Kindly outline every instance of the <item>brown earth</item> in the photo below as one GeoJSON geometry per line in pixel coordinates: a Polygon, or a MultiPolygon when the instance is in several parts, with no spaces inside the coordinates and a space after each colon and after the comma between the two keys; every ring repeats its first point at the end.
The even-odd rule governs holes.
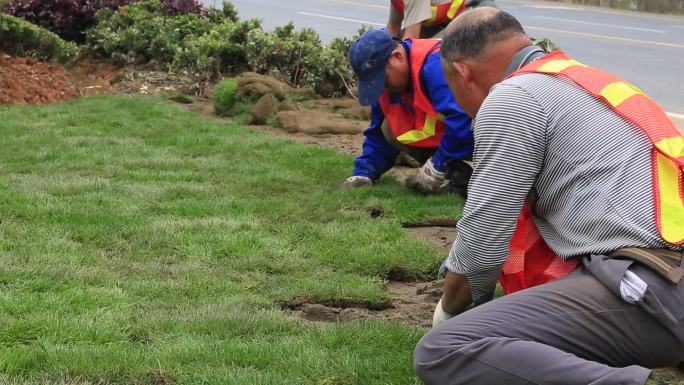
{"type": "Polygon", "coordinates": [[[388,282],[384,288],[391,294],[392,299],[386,303],[381,303],[380,309],[371,309],[367,304],[341,303],[312,303],[306,300],[298,299],[281,304],[284,309],[291,309],[293,313],[306,320],[316,322],[342,322],[363,319],[373,319],[384,320],[428,327],[431,323],[432,312],[442,293],[442,282],[388,282]]]}
{"type": "Polygon", "coordinates": [[[118,67],[102,61],[95,61],[85,58],[80,60],[68,68],[56,63],[39,61],[33,58],[14,57],[0,53],[0,104],[34,104],[59,102],[84,95],[93,95],[110,93],[159,95],[165,92],[177,92],[194,95],[201,95],[205,86],[188,77],[163,72],[125,67],[118,67]]]}
{"type": "Polygon", "coordinates": [[[0,98],[0,104],[28,104],[49,103],[61,101],[79,96],[79,92],[75,85],[69,81],[68,75],[61,65],[53,63],[46,63],[30,58],[19,58],[1,54],[0,59],[0,98]]]}

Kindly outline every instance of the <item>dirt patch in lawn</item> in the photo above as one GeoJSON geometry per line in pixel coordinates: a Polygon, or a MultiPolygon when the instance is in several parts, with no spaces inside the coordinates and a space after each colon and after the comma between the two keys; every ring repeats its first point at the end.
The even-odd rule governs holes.
{"type": "MultiPolygon", "coordinates": [[[[304,297],[281,303],[282,309],[288,309],[303,319],[315,322],[342,322],[363,319],[377,319],[427,327],[431,326],[432,316],[436,304],[441,297],[443,281],[439,280],[424,282],[404,282],[402,271],[392,271],[388,273],[389,282],[384,287],[391,297],[389,301],[378,303],[371,303],[347,301],[312,301],[304,297]]],[[[447,253],[456,235],[455,223],[453,219],[439,217],[431,219],[421,224],[409,224],[405,225],[407,231],[412,238],[422,240],[447,253]]],[[[369,208],[370,215],[382,216],[382,212],[369,208]]]]}
{"type": "Polygon", "coordinates": [[[442,282],[388,282],[385,288],[391,295],[392,299],[384,302],[370,304],[366,303],[337,301],[338,302],[325,301],[318,303],[304,298],[300,298],[280,304],[282,308],[290,310],[303,319],[314,322],[342,322],[363,319],[377,319],[415,325],[430,326],[434,307],[442,293],[442,282]]]}
{"type": "Polygon", "coordinates": [[[422,240],[436,247],[441,250],[446,254],[450,249],[453,242],[456,236],[456,230],[454,227],[436,226],[424,226],[422,227],[414,227],[406,228],[406,230],[409,234],[409,236],[415,239],[422,240]]]}
{"type": "Polygon", "coordinates": [[[70,81],[76,86],[79,91],[80,95],[97,95],[110,93],[115,91],[115,86],[126,73],[132,69],[129,67],[118,67],[103,61],[97,61],[86,58],[83,58],[67,69],[70,81]]]}

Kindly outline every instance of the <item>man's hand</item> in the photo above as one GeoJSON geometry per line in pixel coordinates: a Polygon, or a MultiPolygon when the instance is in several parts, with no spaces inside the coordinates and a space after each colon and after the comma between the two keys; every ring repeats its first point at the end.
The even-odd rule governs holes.
{"type": "Polygon", "coordinates": [[[426,194],[430,194],[435,193],[446,184],[446,173],[438,171],[434,166],[432,159],[429,159],[418,171],[415,176],[407,181],[407,185],[411,188],[415,189],[426,194]]]}
{"type": "Polygon", "coordinates": [[[453,316],[445,311],[444,310],[442,304],[442,300],[440,297],[440,299],[436,306],[433,316],[432,327],[435,327],[443,323],[449,319],[453,317],[453,316]]]}
{"type": "Polygon", "coordinates": [[[374,184],[371,179],[365,176],[352,176],[347,178],[343,184],[342,183],[342,188],[348,189],[349,188],[366,187],[370,187],[374,184]]]}

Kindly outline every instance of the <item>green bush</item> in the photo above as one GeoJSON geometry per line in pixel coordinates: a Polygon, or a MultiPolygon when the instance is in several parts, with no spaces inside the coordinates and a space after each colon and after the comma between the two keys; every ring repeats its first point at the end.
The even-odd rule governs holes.
{"type": "Polygon", "coordinates": [[[219,24],[225,21],[231,21],[235,22],[239,21],[238,12],[232,3],[226,1],[221,2],[223,5],[221,9],[213,8],[213,7],[206,10],[206,16],[215,24],[219,24]]]}
{"type": "Polygon", "coordinates": [[[153,62],[165,67],[171,63],[176,53],[183,45],[186,39],[194,39],[210,31],[213,27],[209,19],[193,13],[178,15],[166,15],[161,10],[161,4],[159,0],[144,0],[116,11],[105,9],[98,12],[99,22],[97,26],[86,33],[86,41],[92,54],[96,57],[110,58],[114,57],[127,63],[138,64],[153,62]]]}
{"type": "Polygon", "coordinates": [[[260,21],[252,19],[244,21],[225,21],[215,27],[207,33],[195,39],[187,39],[182,46],[176,52],[171,67],[176,70],[184,71],[201,80],[208,80],[222,73],[235,74],[246,68],[247,61],[245,49],[248,33],[253,30],[260,29],[260,21]]]}
{"type": "Polygon", "coordinates": [[[225,116],[234,114],[239,100],[237,93],[237,88],[238,78],[227,78],[218,83],[213,94],[213,100],[215,112],[219,115],[225,116]]]}
{"type": "MultiPolygon", "coordinates": [[[[247,61],[252,70],[264,74],[269,74],[288,79],[294,87],[311,86],[318,93],[324,96],[337,96],[351,92],[353,88],[354,76],[347,59],[347,52],[355,38],[336,38],[327,46],[322,44],[317,33],[311,29],[294,30],[293,23],[284,26],[275,28],[273,32],[267,32],[260,30],[254,30],[250,32],[247,45],[247,61]]],[[[366,29],[360,29],[357,36],[363,33],[366,29]]]]}
{"type": "Polygon", "coordinates": [[[47,30],[8,14],[0,13],[0,51],[10,54],[20,56],[31,56],[45,60],[52,60],[67,64],[71,62],[76,56],[78,52],[77,46],[74,43],[65,41],[55,34],[47,30]]]}
{"type": "Polygon", "coordinates": [[[186,73],[200,80],[209,80],[224,72],[233,73],[246,67],[246,59],[244,49],[249,31],[260,27],[260,22],[256,20],[239,21],[234,7],[229,3],[224,3],[223,10],[209,10],[203,15],[194,14],[170,15],[162,12],[160,0],[144,0],[117,11],[105,10],[98,13],[99,25],[87,32],[87,42],[91,52],[95,57],[110,58],[133,64],[152,63],[164,69],[169,68],[186,73]]]}
{"type": "Polygon", "coordinates": [[[269,32],[263,31],[259,20],[239,20],[235,8],[226,1],[222,10],[211,9],[203,14],[169,15],[160,11],[160,0],[143,0],[138,3],[121,8],[117,11],[105,10],[98,12],[99,24],[87,32],[87,42],[92,53],[96,57],[111,58],[121,62],[137,64],[152,63],[158,67],[184,73],[204,82],[214,79],[221,75],[234,75],[248,68],[262,74],[270,74],[289,81],[295,87],[309,86],[325,97],[351,93],[354,87],[354,76],[347,62],[347,52],[354,39],[334,39],[328,47],[322,43],[317,33],[311,29],[295,30],[292,23],[269,32]]]}

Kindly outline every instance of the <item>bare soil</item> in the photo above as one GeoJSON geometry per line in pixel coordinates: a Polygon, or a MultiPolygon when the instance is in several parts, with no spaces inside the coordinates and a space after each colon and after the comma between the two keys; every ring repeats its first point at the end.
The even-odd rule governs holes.
{"type": "Polygon", "coordinates": [[[8,55],[0,54],[0,93],[0,104],[34,104],[58,102],[79,96],[80,94],[76,86],[69,80],[67,72],[58,64],[41,62],[35,59],[12,57],[8,55]]]}
{"type": "Polygon", "coordinates": [[[442,295],[442,282],[388,282],[384,288],[391,294],[392,299],[378,309],[373,309],[362,303],[353,304],[317,303],[299,299],[282,304],[283,308],[289,309],[303,319],[314,322],[342,322],[363,319],[377,319],[415,325],[430,326],[432,313],[435,304],[442,295]]]}

